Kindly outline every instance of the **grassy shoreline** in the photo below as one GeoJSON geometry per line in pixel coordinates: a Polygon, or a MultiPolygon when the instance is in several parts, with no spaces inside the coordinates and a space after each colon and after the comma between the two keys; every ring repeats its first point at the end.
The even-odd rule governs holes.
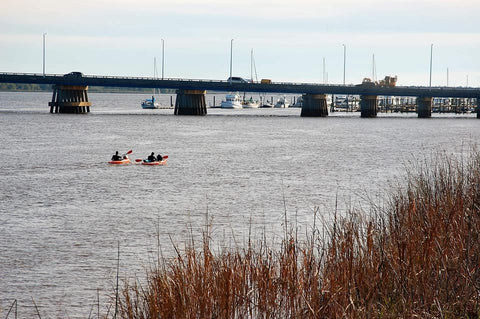
{"type": "Polygon", "coordinates": [[[352,207],[345,217],[336,219],[329,227],[319,228],[315,224],[306,241],[300,242],[286,226],[281,248],[272,248],[264,241],[251,242],[244,248],[225,250],[215,254],[210,247],[210,235],[207,229],[203,236],[203,244],[197,248],[193,243],[183,251],[176,248],[177,258],[163,260],[147,273],[146,284],[141,285],[138,280],[125,282],[121,290],[118,312],[120,318],[396,318],[400,317],[439,318],[480,318],[480,152],[473,150],[468,157],[457,159],[440,153],[434,161],[424,161],[409,172],[404,183],[391,189],[383,207],[373,206],[368,213],[352,207]]]}

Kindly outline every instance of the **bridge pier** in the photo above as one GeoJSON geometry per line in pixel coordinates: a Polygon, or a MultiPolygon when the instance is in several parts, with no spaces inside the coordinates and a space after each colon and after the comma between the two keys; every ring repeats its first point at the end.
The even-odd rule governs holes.
{"type": "Polygon", "coordinates": [[[301,117],[324,117],[328,116],[328,107],[326,98],[326,94],[303,94],[302,98],[302,102],[301,117]]]}
{"type": "Polygon", "coordinates": [[[480,119],[480,97],[477,97],[476,100],[476,109],[475,109],[477,114],[477,118],[480,119]]]}
{"type": "Polygon", "coordinates": [[[177,95],[175,104],[175,108],[174,115],[205,115],[207,114],[205,98],[206,90],[177,90],[177,95]]]}
{"type": "Polygon", "coordinates": [[[91,102],[88,101],[88,86],[62,86],[54,85],[53,90],[52,100],[49,104],[50,108],[50,113],[86,113],[90,112],[91,102]]]}
{"type": "Polygon", "coordinates": [[[417,97],[417,108],[418,118],[429,118],[431,117],[432,109],[432,105],[433,99],[432,97],[428,97],[420,96],[422,97],[417,97]]]}
{"type": "Polygon", "coordinates": [[[373,95],[364,95],[360,96],[360,101],[361,117],[364,118],[372,118],[377,117],[378,105],[378,97],[373,95]]]}

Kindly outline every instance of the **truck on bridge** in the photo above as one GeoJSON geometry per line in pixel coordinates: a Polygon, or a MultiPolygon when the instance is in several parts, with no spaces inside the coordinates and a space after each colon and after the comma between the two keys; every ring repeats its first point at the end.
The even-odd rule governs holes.
{"type": "Polygon", "coordinates": [[[382,80],[378,81],[373,81],[369,78],[364,78],[361,84],[357,85],[358,86],[377,87],[395,87],[396,85],[397,80],[397,76],[384,76],[386,77],[382,80]]]}

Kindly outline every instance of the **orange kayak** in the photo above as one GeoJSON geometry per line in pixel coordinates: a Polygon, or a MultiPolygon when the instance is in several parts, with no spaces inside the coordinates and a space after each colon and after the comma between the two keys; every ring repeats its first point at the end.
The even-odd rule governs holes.
{"type": "Polygon", "coordinates": [[[130,163],[130,159],[128,158],[126,159],[124,159],[116,161],[110,161],[107,163],[111,164],[118,165],[124,164],[128,164],[130,163]]]}
{"type": "Polygon", "coordinates": [[[152,166],[159,165],[165,165],[167,164],[167,160],[165,159],[161,160],[163,161],[146,162],[144,161],[140,164],[144,165],[148,165],[152,166]]]}

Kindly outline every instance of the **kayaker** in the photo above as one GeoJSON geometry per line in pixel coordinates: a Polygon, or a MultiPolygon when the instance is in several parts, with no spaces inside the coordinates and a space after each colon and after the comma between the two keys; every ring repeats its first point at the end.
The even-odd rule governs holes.
{"type": "Polygon", "coordinates": [[[111,160],[114,161],[118,161],[122,160],[122,158],[118,153],[118,151],[115,151],[117,152],[113,155],[111,160]]]}
{"type": "Polygon", "coordinates": [[[151,154],[151,155],[148,156],[147,161],[151,162],[155,162],[156,160],[156,158],[153,151],[151,154]]]}
{"type": "Polygon", "coordinates": [[[158,154],[156,159],[158,160],[156,161],[162,161],[163,159],[163,157],[159,154],[158,154]]]}

